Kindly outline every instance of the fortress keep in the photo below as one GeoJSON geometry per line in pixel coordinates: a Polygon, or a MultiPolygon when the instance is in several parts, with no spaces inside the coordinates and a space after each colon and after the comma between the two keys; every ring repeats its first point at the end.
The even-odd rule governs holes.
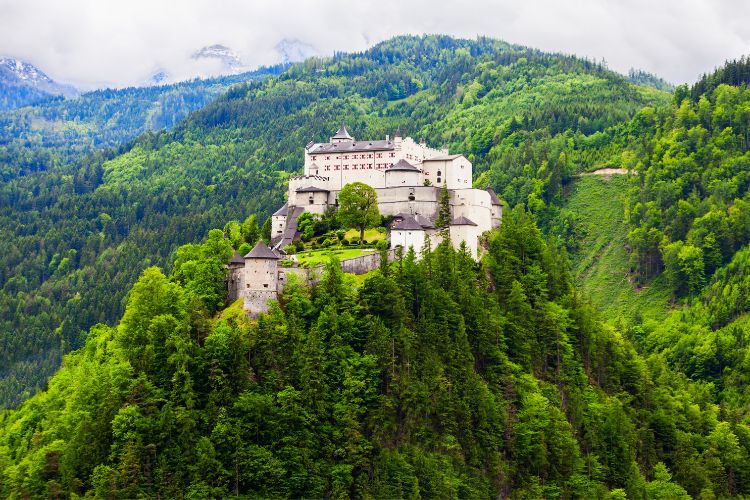
{"type": "Polygon", "coordinates": [[[304,175],[289,177],[287,202],[272,215],[272,236],[270,248],[261,241],[243,258],[237,254],[230,264],[229,295],[231,300],[244,296],[246,309],[253,315],[267,310],[268,300],[275,299],[283,281],[283,272],[276,266],[286,246],[298,240],[297,219],[304,212],[323,214],[330,207],[338,207],[338,193],[348,183],[363,182],[376,190],[380,214],[394,217],[389,236],[391,247],[413,247],[418,254],[428,239],[433,247],[440,242],[443,234],[447,234],[456,248],[464,241],[473,257],[478,258],[479,238],[481,234],[499,226],[502,218],[502,204],[492,189],[476,189],[472,187],[472,164],[461,154],[448,154],[447,148],[435,149],[398,133],[391,139],[356,141],[342,124],[338,131],[324,143],[309,142],[304,148],[304,175]],[[447,189],[450,201],[451,221],[447,232],[435,227],[442,187],[447,189]]]}

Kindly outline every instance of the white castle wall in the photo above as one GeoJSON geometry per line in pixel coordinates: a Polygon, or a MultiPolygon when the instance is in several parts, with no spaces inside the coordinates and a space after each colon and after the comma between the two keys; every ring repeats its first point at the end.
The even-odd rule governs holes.
{"type": "Polygon", "coordinates": [[[450,191],[453,218],[464,216],[479,225],[481,232],[487,231],[492,228],[492,208],[490,195],[487,191],[478,189],[463,189],[459,190],[450,191]]]}
{"type": "Polygon", "coordinates": [[[385,172],[385,187],[387,188],[407,186],[414,187],[423,185],[421,172],[417,170],[412,171],[404,170],[390,170],[385,172]]]}
{"type": "Polygon", "coordinates": [[[454,248],[458,249],[460,246],[462,241],[465,241],[470,252],[473,258],[476,259],[478,255],[478,238],[482,231],[480,231],[478,226],[464,225],[460,225],[458,226],[450,226],[450,238],[454,248]]]}
{"type": "MultiPolygon", "coordinates": [[[[348,183],[357,182],[362,182],[376,188],[385,187],[385,169],[403,159],[420,169],[423,159],[448,154],[446,149],[440,150],[416,142],[410,137],[402,138],[398,136],[393,138],[393,150],[377,150],[354,152],[343,152],[309,153],[305,151],[304,171],[306,176],[316,175],[330,178],[330,190],[339,190],[348,183]]],[[[419,186],[423,182],[421,178],[416,182],[419,186]]],[[[365,144],[369,141],[353,141],[365,144]]],[[[349,141],[335,141],[340,143],[349,141]]]]}
{"type": "Polygon", "coordinates": [[[280,236],[283,234],[286,224],[287,216],[281,216],[273,215],[272,218],[272,225],[271,236],[274,237],[280,236]]]}
{"type": "Polygon", "coordinates": [[[460,155],[454,158],[438,159],[429,159],[423,162],[421,166],[423,173],[423,178],[429,181],[432,185],[441,187],[447,183],[448,189],[466,189],[472,187],[472,165],[464,156],[460,155]]]}

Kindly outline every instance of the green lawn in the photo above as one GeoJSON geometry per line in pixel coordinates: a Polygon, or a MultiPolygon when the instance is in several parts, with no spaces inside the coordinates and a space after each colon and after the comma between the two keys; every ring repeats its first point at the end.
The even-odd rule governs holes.
{"type": "MultiPolygon", "coordinates": [[[[374,228],[370,229],[366,229],[364,235],[364,239],[369,242],[375,241],[387,238],[385,233],[378,232],[378,230],[374,228]]],[[[355,236],[359,237],[359,229],[351,229],[346,232],[345,238],[350,239],[355,236]]]]}
{"type": "Polygon", "coordinates": [[[586,234],[580,242],[580,250],[570,255],[573,272],[579,288],[608,319],[614,319],[620,316],[630,320],[637,312],[645,319],[659,319],[664,317],[670,306],[670,292],[661,276],[639,291],[632,285],[629,274],[629,256],[625,248],[627,228],[624,218],[624,198],[627,186],[626,175],[613,175],[609,177],[591,175],[578,178],[573,183],[564,206],[576,214],[578,222],[586,234]]]}
{"type": "Polygon", "coordinates": [[[366,253],[370,253],[375,250],[360,248],[334,248],[332,249],[324,249],[299,252],[296,256],[301,265],[304,263],[311,267],[327,263],[329,260],[331,253],[335,255],[341,260],[357,257],[366,253]]]}

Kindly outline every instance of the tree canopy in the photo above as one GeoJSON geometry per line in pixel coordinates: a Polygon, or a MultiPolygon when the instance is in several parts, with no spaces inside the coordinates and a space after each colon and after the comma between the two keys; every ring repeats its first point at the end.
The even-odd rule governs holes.
{"type": "Polygon", "coordinates": [[[363,242],[365,229],[377,226],[381,221],[377,200],[377,194],[374,189],[370,186],[361,182],[353,182],[345,185],[339,193],[338,198],[339,205],[338,218],[344,226],[359,229],[360,233],[360,243],[363,242]]]}

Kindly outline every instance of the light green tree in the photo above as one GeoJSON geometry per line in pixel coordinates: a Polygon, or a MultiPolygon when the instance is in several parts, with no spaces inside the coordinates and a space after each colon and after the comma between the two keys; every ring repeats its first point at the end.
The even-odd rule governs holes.
{"type": "Polygon", "coordinates": [[[373,227],[380,223],[380,215],[377,202],[377,195],[374,189],[370,186],[360,182],[356,182],[345,185],[339,194],[339,218],[345,226],[359,229],[360,233],[360,245],[364,238],[364,232],[366,228],[373,227]]]}

